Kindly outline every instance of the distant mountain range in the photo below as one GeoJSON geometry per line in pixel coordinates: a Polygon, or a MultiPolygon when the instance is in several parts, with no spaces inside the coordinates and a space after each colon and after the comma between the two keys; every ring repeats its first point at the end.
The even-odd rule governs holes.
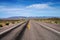
{"type": "Polygon", "coordinates": [[[5,20],[13,20],[24,19],[41,19],[52,18],[60,18],[60,17],[49,17],[51,16],[45,17],[47,16],[39,17],[30,17],[18,16],[14,16],[14,17],[2,18],[0,20],[4,19],[5,20]]]}

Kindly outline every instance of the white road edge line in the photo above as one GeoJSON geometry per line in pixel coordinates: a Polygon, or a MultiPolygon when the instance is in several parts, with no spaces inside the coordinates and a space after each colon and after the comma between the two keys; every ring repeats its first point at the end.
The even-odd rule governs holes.
{"type": "Polygon", "coordinates": [[[43,27],[48,29],[60,35],[60,32],[56,30],[45,25],[41,24],[43,27]]]}
{"type": "MultiPolygon", "coordinates": [[[[2,35],[4,33],[14,28],[18,25],[15,26],[8,29],[2,32],[0,32],[0,35],[2,35]]],[[[21,22],[20,24],[24,22],[21,22]]],[[[18,24],[19,25],[19,24],[18,24]]]]}
{"type": "Polygon", "coordinates": [[[54,29],[42,24],[39,24],[37,21],[36,23],[49,30],[59,35],[60,35],[60,32],[54,29]]]}

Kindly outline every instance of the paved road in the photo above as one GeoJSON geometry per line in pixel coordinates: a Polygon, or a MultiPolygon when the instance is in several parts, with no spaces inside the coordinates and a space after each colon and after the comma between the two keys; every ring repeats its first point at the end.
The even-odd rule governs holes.
{"type": "Polygon", "coordinates": [[[30,29],[28,28],[27,27],[22,38],[18,40],[60,40],[60,36],[53,32],[44,28],[41,26],[39,25],[41,24],[38,24],[34,21],[30,21],[29,25],[30,24],[29,28],[30,26],[30,29]]]}
{"type": "MultiPolygon", "coordinates": [[[[42,25],[45,25],[45,24],[42,23],[42,25],[41,25],[41,23],[31,20],[29,22],[25,29],[21,30],[23,26],[24,27],[24,25],[26,25],[26,23],[19,27],[18,28],[14,29],[14,31],[12,31],[0,40],[60,40],[60,35],[55,33],[55,32],[52,31],[50,29],[49,30],[43,27],[42,25]],[[20,33],[21,32],[21,33],[20,33]]],[[[46,25],[47,26],[47,25],[46,25]]],[[[58,31],[59,32],[59,31],[58,31]]]]}
{"type": "Polygon", "coordinates": [[[10,32],[0,39],[1,40],[15,40],[15,39],[21,31],[26,24],[25,22],[23,25],[22,23],[22,25],[17,27],[17,28],[14,29],[10,32]]]}
{"type": "Polygon", "coordinates": [[[40,22],[38,23],[45,25],[54,29],[58,31],[60,31],[60,24],[56,24],[46,23],[42,22],[44,23],[40,22]]]}
{"type": "Polygon", "coordinates": [[[11,24],[9,26],[3,27],[0,28],[0,32],[4,32],[3,31],[13,27],[14,26],[16,26],[22,24],[24,22],[19,22],[21,23],[11,24]]]}

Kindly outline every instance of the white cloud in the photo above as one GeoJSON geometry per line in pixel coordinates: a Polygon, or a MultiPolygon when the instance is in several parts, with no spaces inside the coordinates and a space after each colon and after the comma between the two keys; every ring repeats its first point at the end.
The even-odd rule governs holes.
{"type": "Polygon", "coordinates": [[[48,5],[50,4],[32,4],[34,5],[25,6],[24,8],[14,7],[4,6],[0,6],[0,12],[11,13],[15,13],[13,14],[18,13],[24,13],[28,12],[29,13],[35,10],[35,9],[39,10],[37,9],[50,9],[54,8],[48,5]]]}
{"type": "Polygon", "coordinates": [[[51,9],[52,7],[48,5],[50,4],[32,4],[34,5],[30,5],[25,8],[29,8],[38,9],[51,9]]]}
{"type": "Polygon", "coordinates": [[[54,7],[52,7],[47,4],[32,4],[34,5],[24,6],[24,8],[20,7],[15,7],[11,6],[13,7],[5,6],[0,6],[0,13],[10,14],[15,15],[29,15],[27,16],[31,15],[34,15],[34,13],[43,13],[44,12],[45,14],[45,11],[48,11],[43,9],[49,9],[49,10],[53,8],[54,7]],[[37,9],[37,10],[36,11],[36,9],[37,9]],[[44,10],[41,10],[42,9],[44,10]]]}
{"type": "Polygon", "coordinates": [[[16,7],[18,8],[14,7],[15,8],[4,6],[0,6],[0,12],[4,13],[2,12],[9,14],[7,13],[11,13],[15,14],[19,13],[25,9],[21,8],[16,7]]]}
{"type": "Polygon", "coordinates": [[[25,8],[27,7],[22,8],[16,7],[13,8],[13,7],[1,6],[0,7],[0,16],[2,12],[4,15],[11,16],[29,16],[31,14],[31,10],[33,9],[29,10],[25,8]]]}

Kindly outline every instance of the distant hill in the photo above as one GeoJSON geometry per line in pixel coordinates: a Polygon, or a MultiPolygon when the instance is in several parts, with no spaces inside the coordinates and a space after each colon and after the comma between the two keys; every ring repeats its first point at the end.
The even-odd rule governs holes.
{"type": "Polygon", "coordinates": [[[7,18],[9,19],[25,19],[27,17],[19,16],[16,16],[12,17],[7,18]]]}
{"type": "Polygon", "coordinates": [[[48,17],[50,16],[46,17],[47,16],[39,17],[30,17],[18,16],[14,16],[14,17],[2,18],[0,20],[13,20],[24,19],[44,19],[51,18],[49,19],[54,18],[58,19],[57,18],[59,17],[48,17]]]}
{"type": "Polygon", "coordinates": [[[14,20],[25,19],[27,17],[19,16],[14,16],[14,17],[2,18],[0,20],[14,20]]]}

